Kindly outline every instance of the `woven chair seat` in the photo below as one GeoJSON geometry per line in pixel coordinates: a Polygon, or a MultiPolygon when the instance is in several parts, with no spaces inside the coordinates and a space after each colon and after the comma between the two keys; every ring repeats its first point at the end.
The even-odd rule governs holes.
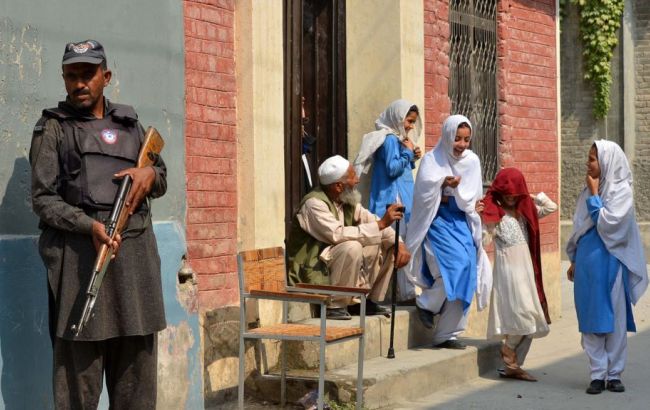
{"type": "MultiPolygon", "coordinates": [[[[320,326],[288,323],[290,324],[276,324],[253,329],[247,333],[268,335],[283,336],[310,337],[318,337],[320,334],[320,326]]],[[[355,327],[327,327],[325,339],[327,343],[342,339],[363,334],[363,329],[355,327]]]]}

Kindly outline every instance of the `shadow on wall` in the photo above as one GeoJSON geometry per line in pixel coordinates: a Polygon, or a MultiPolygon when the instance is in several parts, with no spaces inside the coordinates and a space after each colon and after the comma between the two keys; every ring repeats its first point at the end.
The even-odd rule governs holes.
{"type": "Polygon", "coordinates": [[[0,408],[9,409],[52,409],[51,373],[52,363],[51,343],[49,336],[47,282],[46,271],[37,250],[38,244],[38,236],[7,236],[16,234],[37,233],[37,217],[31,212],[30,193],[30,167],[26,158],[22,157],[15,160],[13,172],[0,205],[0,274],[0,299],[3,305],[0,311],[0,408]]]}
{"type": "Polygon", "coordinates": [[[5,409],[53,409],[51,383],[52,356],[48,322],[48,302],[46,273],[37,249],[38,237],[0,238],[0,296],[3,306],[0,310],[0,380],[1,398],[5,409]]]}
{"type": "Polygon", "coordinates": [[[3,198],[0,204],[0,234],[4,235],[11,234],[38,234],[38,218],[33,214],[31,204],[31,168],[27,158],[21,157],[15,159],[13,172],[7,183],[3,198]]]}

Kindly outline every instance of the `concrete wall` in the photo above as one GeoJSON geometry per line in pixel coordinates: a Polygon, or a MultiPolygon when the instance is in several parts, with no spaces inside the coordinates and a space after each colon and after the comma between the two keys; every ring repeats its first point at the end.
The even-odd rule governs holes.
{"type": "MultiPolygon", "coordinates": [[[[50,380],[51,350],[47,326],[47,304],[45,271],[36,249],[38,231],[36,218],[31,211],[28,155],[32,129],[43,108],[54,106],[65,97],[60,62],[65,43],[90,38],[99,40],[105,47],[114,78],[105,95],[113,101],[130,104],[135,107],[144,126],[154,125],[167,141],[163,153],[168,169],[168,193],[153,203],[153,216],[158,222],[155,226],[162,261],[165,304],[169,328],[160,334],[159,409],[199,408],[203,404],[199,353],[198,318],[193,312],[191,289],[177,289],[177,274],[185,248],[183,229],[179,224],[185,217],[185,185],[183,130],[184,105],[182,9],[180,3],[171,0],[132,2],[121,0],[112,3],[64,1],[54,2],[38,0],[30,2],[3,2],[0,6],[0,116],[3,120],[0,124],[0,226],[0,291],[7,308],[3,310],[0,344],[2,359],[0,365],[0,408],[52,408],[50,380]]],[[[104,396],[101,408],[108,407],[104,396]]]]}
{"type": "MultiPolygon", "coordinates": [[[[411,101],[420,107],[424,107],[424,64],[423,60],[424,44],[423,6],[421,0],[354,0],[346,2],[346,41],[348,132],[348,151],[350,160],[354,160],[359,150],[363,135],[374,130],[374,122],[391,101],[401,98],[411,101]]],[[[362,178],[360,189],[367,203],[369,188],[369,176],[362,178]]],[[[422,135],[417,143],[424,149],[424,139],[422,135]]],[[[427,119],[423,108],[421,112],[423,123],[427,119]]]]}

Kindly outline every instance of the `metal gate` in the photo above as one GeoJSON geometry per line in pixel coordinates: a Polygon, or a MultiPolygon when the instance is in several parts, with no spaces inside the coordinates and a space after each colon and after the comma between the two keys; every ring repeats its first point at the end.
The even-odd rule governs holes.
{"type": "Polygon", "coordinates": [[[498,0],[450,0],[449,6],[450,34],[450,71],[449,92],[452,114],[464,114],[472,121],[473,131],[471,147],[481,160],[484,183],[490,183],[498,170],[498,143],[497,78],[496,74],[497,58],[496,13],[498,0]]]}

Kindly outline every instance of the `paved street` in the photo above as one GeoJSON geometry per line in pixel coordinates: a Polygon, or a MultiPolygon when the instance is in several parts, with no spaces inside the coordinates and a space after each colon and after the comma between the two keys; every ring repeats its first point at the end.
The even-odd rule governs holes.
{"type": "Polygon", "coordinates": [[[634,310],[638,333],[630,335],[627,367],[622,379],[628,391],[621,393],[613,393],[606,391],[599,395],[591,396],[584,393],[589,381],[587,358],[581,349],[572,296],[572,284],[564,279],[563,286],[563,307],[562,318],[551,325],[551,333],[545,338],[534,341],[526,363],[525,368],[538,378],[540,382],[534,383],[500,379],[495,374],[476,379],[472,382],[461,387],[449,389],[393,408],[397,410],[452,409],[464,410],[477,409],[485,410],[518,409],[535,410],[554,409],[594,409],[647,410],[650,406],[650,356],[650,294],[646,293],[634,310]]]}

